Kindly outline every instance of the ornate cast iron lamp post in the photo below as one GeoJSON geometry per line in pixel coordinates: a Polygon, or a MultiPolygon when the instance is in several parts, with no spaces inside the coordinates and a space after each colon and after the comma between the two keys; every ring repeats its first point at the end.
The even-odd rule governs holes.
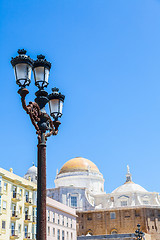
{"type": "Polygon", "coordinates": [[[35,61],[26,55],[26,50],[22,49],[17,51],[19,55],[14,58],[12,58],[11,63],[14,69],[16,81],[20,88],[18,91],[21,97],[22,107],[30,117],[31,121],[35,128],[38,136],[38,175],[37,198],[37,240],[46,240],[46,142],[48,137],[52,135],[57,135],[59,126],[61,124],[58,120],[62,115],[62,109],[65,96],[60,93],[58,88],[53,88],[50,96],[44,89],[48,84],[49,72],[51,67],[51,63],[47,61],[43,55],[38,55],[35,61]],[[34,94],[36,95],[35,102],[30,102],[27,106],[25,98],[29,91],[25,88],[30,85],[31,79],[31,73],[32,69],[34,74],[35,84],[39,90],[34,94]],[[46,113],[45,106],[49,101],[50,114],[54,120],[52,121],[49,115],[46,113]]]}
{"type": "Polygon", "coordinates": [[[137,230],[136,230],[134,235],[135,235],[137,240],[142,240],[144,235],[145,234],[141,231],[140,230],[140,224],[137,225],[137,230]]]}

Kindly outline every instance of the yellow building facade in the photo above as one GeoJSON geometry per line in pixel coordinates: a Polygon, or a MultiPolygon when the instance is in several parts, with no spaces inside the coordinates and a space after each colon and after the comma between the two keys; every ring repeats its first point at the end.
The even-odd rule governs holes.
{"type": "Polygon", "coordinates": [[[26,239],[35,240],[36,238],[36,195],[37,185],[31,181],[31,179],[27,180],[13,173],[13,170],[7,171],[1,168],[0,169],[0,240],[7,240],[11,239],[28,240],[26,239]]]}

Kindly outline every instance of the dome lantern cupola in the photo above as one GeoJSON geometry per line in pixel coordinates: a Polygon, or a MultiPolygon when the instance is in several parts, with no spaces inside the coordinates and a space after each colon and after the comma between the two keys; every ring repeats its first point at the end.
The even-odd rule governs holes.
{"type": "Polygon", "coordinates": [[[132,182],[132,174],[131,176],[129,165],[127,165],[127,169],[126,180],[126,184],[128,182],[132,182]]]}

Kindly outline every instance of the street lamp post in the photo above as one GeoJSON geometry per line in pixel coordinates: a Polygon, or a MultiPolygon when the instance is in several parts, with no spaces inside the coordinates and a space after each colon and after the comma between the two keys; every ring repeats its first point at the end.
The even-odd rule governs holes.
{"type": "Polygon", "coordinates": [[[135,234],[134,234],[137,240],[142,240],[144,235],[145,234],[141,231],[140,230],[140,224],[137,225],[137,230],[135,232],[135,234]]]}
{"type": "Polygon", "coordinates": [[[48,86],[49,71],[50,73],[51,63],[46,60],[44,55],[38,55],[35,61],[26,55],[26,50],[22,49],[19,49],[18,52],[19,55],[14,58],[12,58],[11,63],[14,69],[15,74],[16,82],[20,87],[18,91],[21,97],[22,107],[30,117],[31,121],[35,128],[38,136],[38,158],[37,163],[38,167],[38,171],[37,202],[37,240],[46,240],[46,142],[48,137],[52,135],[57,135],[59,126],[62,123],[58,120],[62,115],[62,109],[65,96],[60,93],[58,88],[53,88],[50,95],[43,89],[48,86]],[[35,102],[30,102],[27,106],[25,98],[29,92],[26,86],[29,86],[31,81],[31,75],[32,69],[34,74],[35,84],[39,90],[34,94],[36,95],[35,102]],[[50,115],[54,118],[53,122],[50,117],[45,110],[45,105],[49,102],[50,115]]]}

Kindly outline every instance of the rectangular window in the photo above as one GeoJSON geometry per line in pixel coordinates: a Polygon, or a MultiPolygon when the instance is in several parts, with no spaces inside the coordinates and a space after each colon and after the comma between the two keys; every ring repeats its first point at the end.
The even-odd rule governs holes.
{"type": "Polygon", "coordinates": [[[27,191],[25,193],[26,201],[28,204],[29,200],[29,192],[27,191]]]}
{"type": "Polygon", "coordinates": [[[140,211],[139,210],[135,210],[135,217],[139,217],[140,215],[140,211]]]}
{"type": "Polygon", "coordinates": [[[50,235],[50,227],[48,225],[48,235],[50,235]]]}
{"type": "Polygon", "coordinates": [[[25,208],[25,220],[29,220],[29,208],[25,208]]]}
{"type": "Polygon", "coordinates": [[[64,240],[64,230],[62,230],[62,240],[64,240]]]}
{"type": "Polygon", "coordinates": [[[77,197],[75,196],[71,196],[71,207],[77,207],[77,197]]]}
{"type": "Polygon", "coordinates": [[[6,221],[2,221],[2,229],[6,229],[6,221]]]}
{"type": "Polygon", "coordinates": [[[59,213],[57,216],[57,223],[60,224],[60,222],[59,213]]]}
{"type": "Polygon", "coordinates": [[[55,213],[53,211],[53,224],[55,221],[55,213]]]}
{"type": "Polygon", "coordinates": [[[129,211],[125,211],[124,215],[125,213],[125,218],[129,218],[130,216],[130,212],[129,211]]]}
{"type": "Polygon", "coordinates": [[[53,228],[53,236],[55,236],[55,228],[53,228]]]}
{"type": "Polygon", "coordinates": [[[50,221],[50,211],[48,209],[48,221],[50,221]]]}
{"type": "Polygon", "coordinates": [[[73,233],[71,233],[71,240],[73,239],[73,233]]]}
{"type": "Polygon", "coordinates": [[[92,215],[90,214],[87,215],[87,220],[90,220],[88,221],[92,220],[92,215]]]}
{"type": "Polygon", "coordinates": [[[26,239],[28,236],[28,226],[26,224],[24,227],[24,233],[26,239]]]}
{"type": "Polygon", "coordinates": [[[127,206],[127,201],[121,201],[121,206],[127,206]]]}
{"type": "Polygon", "coordinates": [[[37,203],[37,192],[35,190],[33,193],[33,204],[36,205],[37,203]]]}
{"type": "Polygon", "coordinates": [[[6,210],[7,202],[5,201],[3,201],[3,210],[6,210]]]}
{"type": "Polygon", "coordinates": [[[19,224],[18,227],[18,232],[21,233],[21,224],[19,224]]]}
{"type": "Polygon", "coordinates": [[[3,187],[4,192],[7,192],[7,184],[8,183],[4,182],[4,189],[3,187]]]}
{"type": "Polygon", "coordinates": [[[20,196],[22,196],[22,189],[20,189],[19,192],[20,196]]]}
{"type": "Polygon", "coordinates": [[[16,198],[17,191],[17,187],[13,185],[13,198],[16,198]]]}
{"type": "Polygon", "coordinates": [[[60,229],[58,229],[57,232],[57,240],[60,240],[60,229]]]}
{"type": "Polygon", "coordinates": [[[110,219],[116,219],[116,213],[114,212],[110,212],[110,219]]]}
{"type": "Polygon", "coordinates": [[[71,220],[71,229],[72,227],[72,218],[71,220]]]}
{"type": "Polygon", "coordinates": [[[11,224],[11,236],[14,236],[15,234],[15,223],[13,221],[11,224]]]}
{"type": "Polygon", "coordinates": [[[62,225],[64,225],[64,216],[62,214],[62,225]]]}

